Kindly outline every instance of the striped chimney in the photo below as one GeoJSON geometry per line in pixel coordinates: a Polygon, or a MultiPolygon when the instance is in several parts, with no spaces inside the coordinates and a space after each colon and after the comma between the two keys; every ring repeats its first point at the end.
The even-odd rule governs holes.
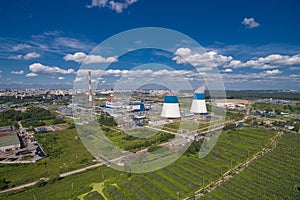
{"type": "Polygon", "coordinates": [[[91,71],[88,71],[88,96],[89,106],[93,106],[92,94],[92,90],[91,77],[91,71]]]}

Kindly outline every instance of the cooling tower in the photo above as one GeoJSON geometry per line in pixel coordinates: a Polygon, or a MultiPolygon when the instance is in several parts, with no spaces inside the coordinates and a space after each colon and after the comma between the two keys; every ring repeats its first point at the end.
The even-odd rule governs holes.
{"type": "Polygon", "coordinates": [[[191,113],[200,114],[207,114],[207,110],[206,106],[205,97],[204,89],[200,88],[199,88],[195,91],[192,103],[190,110],[191,113]]]}
{"type": "Polygon", "coordinates": [[[164,98],[164,102],[162,110],[161,117],[166,118],[173,119],[182,117],[180,116],[180,112],[178,98],[177,96],[165,96],[164,98]]]}

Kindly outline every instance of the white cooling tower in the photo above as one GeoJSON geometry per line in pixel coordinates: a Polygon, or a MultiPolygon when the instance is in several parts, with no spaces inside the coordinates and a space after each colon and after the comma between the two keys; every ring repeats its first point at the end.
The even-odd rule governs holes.
{"type": "Polygon", "coordinates": [[[195,91],[192,103],[190,110],[191,113],[200,114],[207,114],[207,111],[205,99],[204,89],[201,89],[199,88],[195,91]]]}
{"type": "Polygon", "coordinates": [[[161,117],[166,118],[174,119],[175,118],[180,118],[180,112],[178,98],[177,96],[165,96],[164,98],[164,102],[162,110],[161,117]]]}

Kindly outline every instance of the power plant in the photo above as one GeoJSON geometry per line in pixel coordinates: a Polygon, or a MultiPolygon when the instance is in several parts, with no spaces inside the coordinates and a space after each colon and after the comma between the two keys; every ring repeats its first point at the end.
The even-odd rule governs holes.
{"type": "Polygon", "coordinates": [[[204,89],[203,87],[199,87],[195,92],[193,98],[192,104],[190,110],[191,113],[198,114],[207,114],[207,110],[206,106],[205,97],[204,89]]]}
{"type": "MultiPolygon", "coordinates": [[[[192,102],[189,113],[187,108],[182,107],[180,110],[179,100],[177,94],[169,93],[165,94],[163,104],[159,103],[155,103],[153,100],[141,99],[136,99],[134,98],[126,100],[124,99],[114,97],[114,89],[110,89],[109,91],[105,91],[102,95],[109,95],[104,98],[96,98],[98,99],[102,99],[102,104],[100,104],[98,109],[111,115],[117,119],[119,127],[129,128],[134,126],[134,124],[137,126],[143,126],[149,124],[153,124],[166,123],[170,120],[174,119],[178,119],[190,117],[194,115],[201,114],[208,114],[205,100],[204,87],[200,87],[194,91],[192,102]],[[150,114],[157,117],[153,118],[149,117],[150,114]]],[[[91,75],[91,71],[88,71],[88,103],[89,107],[94,107],[93,99],[92,94],[91,75]]],[[[190,98],[191,96],[187,97],[190,98]]]]}
{"type": "Polygon", "coordinates": [[[181,117],[180,112],[179,106],[178,97],[174,95],[166,95],[164,98],[163,109],[162,107],[161,117],[169,119],[174,119],[179,118],[181,117]]]}

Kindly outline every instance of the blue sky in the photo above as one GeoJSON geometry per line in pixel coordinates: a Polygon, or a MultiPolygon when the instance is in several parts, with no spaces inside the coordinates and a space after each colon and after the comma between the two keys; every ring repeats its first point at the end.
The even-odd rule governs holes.
{"type": "MultiPolygon", "coordinates": [[[[175,56],[180,56],[193,65],[217,67],[222,75],[226,89],[300,89],[300,4],[298,0],[232,1],[212,1],[190,0],[181,1],[153,0],[88,0],[76,1],[72,0],[60,1],[46,1],[28,0],[24,1],[10,0],[0,0],[0,77],[0,87],[24,87],[28,88],[37,87],[72,87],[81,64],[89,61],[94,63],[113,62],[120,62],[117,58],[113,60],[115,55],[96,55],[99,57],[89,57],[90,51],[104,40],[116,34],[130,29],[142,27],[161,27],[175,30],[185,34],[194,39],[205,48],[207,52],[197,52],[187,46],[176,49],[172,52],[174,56],[167,56],[171,61],[166,63],[184,64],[175,56]]],[[[122,76],[126,67],[120,64],[118,71],[113,71],[114,76],[122,76]]]]}

